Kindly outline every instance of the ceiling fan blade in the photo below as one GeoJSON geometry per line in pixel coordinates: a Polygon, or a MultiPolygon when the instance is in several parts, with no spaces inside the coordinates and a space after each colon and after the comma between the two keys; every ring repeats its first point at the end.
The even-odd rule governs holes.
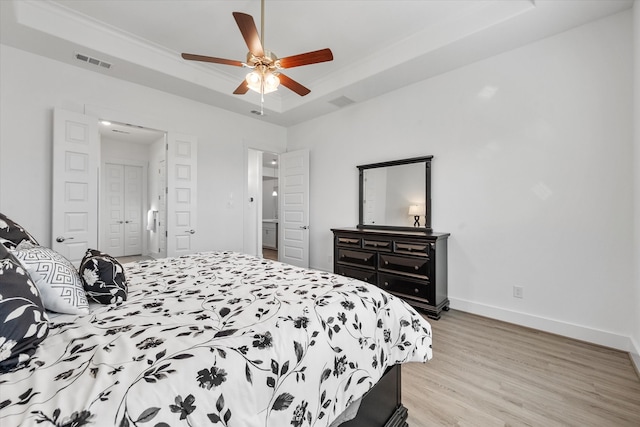
{"type": "Polygon", "coordinates": [[[245,79],[234,91],[233,94],[240,95],[245,94],[248,92],[249,88],[245,79]]]}
{"type": "Polygon", "coordinates": [[[189,60],[205,62],[215,63],[228,65],[242,67],[243,63],[239,61],[213,57],[193,54],[186,53],[182,53],[182,59],[189,60]]]}
{"type": "Polygon", "coordinates": [[[251,54],[257,57],[261,57],[264,56],[264,52],[259,34],[252,16],[250,15],[239,12],[233,12],[234,17],[251,54]]]}
{"type": "Polygon", "coordinates": [[[279,59],[280,65],[284,69],[295,67],[330,61],[333,60],[333,55],[330,49],[328,48],[319,50],[291,56],[279,59]]]}
{"type": "Polygon", "coordinates": [[[282,85],[288,88],[296,93],[301,96],[304,96],[311,92],[309,89],[285,75],[280,73],[278,76],[282,85]]]}

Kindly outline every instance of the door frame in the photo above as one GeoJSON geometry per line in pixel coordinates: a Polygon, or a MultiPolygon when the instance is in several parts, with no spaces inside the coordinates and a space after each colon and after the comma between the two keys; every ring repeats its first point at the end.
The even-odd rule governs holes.
{"type": "MultiPolygon", "coordinates": [[[[197,136],[187,132],[171,131],[166,128],[166,122],[144,115],[137,114],[130,111],[124,111],[96,105],[84,104],[84,115],[96,117],[97,120],[108,120],[121,123],[128,123],[147,128],[156,130],[165,134],[165,167],[169,167],[168,157],[169,159],[168,147],[170,135],[187,136],[193,136],[197,141],[197,136]]],[[[167,236],[164,251],[165,256],[168,256],[168,239],[172,236],[167,236]]],[[[166,213],[169,214],[169,199],[167,196],[166,203],[166,213]]],[[[169,231],[168,218],[165,218],[165,230],[169,231]]],[[[144,239],[147,253],[149,244],[148,237],[144,239]]],[[[168,188],[168,180],[169,172],[167,169],[165,187],[168,188]]],[[[98,212],[102,210],[102,206],[98,206],[98,212]]],[[[98,200],[101,200],[102,195],[98,194],[98,200]]],[[[102,219],[98,216],[98,225],[102,219]]],[[[143,220],[147,217],[143,214],[143,220]]],[[[144,204],[149,204],[147,200],[144,204]]]]}
{"type": "MultiPolygon", "coordinates": [[[[266,152],[278,155],[278,156],[287,150],[271,144],[265,143],[259,144],[253,141],[245,141],[243,142],[244,158],[244,172],[243,199],[243,252],[249,254],[262,258],[262,155],[266,152]],[[260,152],[260,161],[254,170],[249,170],[249,150],[260,152]],[[249,179],[252,175],[254,179],[253,183],[256,188],[255,194],[250,190],[249,179]],[[256,209],[252,209],[252,203],[255,203],[256,209]]],[[[278,251],[278,258],[280,258],[280,251],[278,251]]]]}
{"type": "MultiPolygon", "coordinates": [[[[168,131],[165,125],[162,121],[128,111],[124,111],[107,107],[89,104],[85,104],[83,114],[87,116],[92,116],[99,120],[107,120],[120,123],[127,123],[142,127],[156,130],[165,134],[165,148],[168,131]]],[[[106,159],[101,159],[100,164],[101,168],[99,176],[98,190],[98,247],[102,242],[102,200],[102,171],[106,159]]],[[[143,222],[146,221],[146,213],[144,207],[149,204],[148,193],[148,171],[145,167],[143,171],[144,176],[143,183],[144,186],[143,191],[145,198],[143,202],[143,215],[142,216],[143,222]]],[[[145,237],[143,240],[143,254],[148,255],[148,235],[144,231],[147,227],[143,227],[143,234],[145,237]]],[[[109,158],[117,163],[128,164],[123,162],[132,160],[109,158]]],[[[98,132],[99,142],[99,150],[102,151],[102,141],[98,132]]],[[[138,167],[140,164],[131,164],[138,167]]]]}

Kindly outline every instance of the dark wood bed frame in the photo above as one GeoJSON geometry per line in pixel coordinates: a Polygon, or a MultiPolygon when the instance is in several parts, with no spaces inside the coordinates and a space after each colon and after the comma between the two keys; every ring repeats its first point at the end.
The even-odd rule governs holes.
{"type": "Polygon", "coordinates": [[[401,365],[395,365],[388,369],[380,380],[364,397],[355,418],[340,425],[339,427],[408,427],[407,419],[408,415],[407,409],[402,405],[401,398],[401,365]]]}

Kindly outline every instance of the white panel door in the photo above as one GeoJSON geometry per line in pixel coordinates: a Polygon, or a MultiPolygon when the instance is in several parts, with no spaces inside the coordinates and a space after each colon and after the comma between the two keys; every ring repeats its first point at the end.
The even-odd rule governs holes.
{"type": "Polygon", "coordinates": [[[279,261],[302,267],[309,267],[309,150],[304,150],[284,153],[279,155],[280,165],[280,191],[279,196],[280,202],[279,261]]]}
{"type": "Polygon", "coordinates": [[[142,254],[142,214],[143,184],[143,168],[139,166],[124,165],[124,183],[123,187],[124,209],[124,218],[125,222],[124,229],[124,255],[127,256],[142,254]]]}
{"type": "Polygon", "coordinates": [[[104,167],[104,178],[103,217],[104,242],[102,251],[116,257],[142,254],[142,204],[143,168],[140,166],[106,163],[104,167]]]}
{"type": "Polygon", "coordinates": [[[172,257],[194,252],[194,239],[196,238],[197,222],[197,137],[177,134],[169,132],[167,148],[167,203],[167,256],[172,257]]]}
{"type": "Polygon", "coordinates": [[[88,248],[97,248],[98,234],[98,187],[100,154],[97,118],[55,108],[53,124],[52,229],[52,248],[70,260],[77,267],[88,248]]]}
{"type": "Polygon", "coordinates": [[[124,186],[124,165],[107,163],[104,166],[104,175],[102,219],[104,234],[104,241],[102,251],[116,257],[124,255],[124,217],[125,219],[123,190],[124,186]]]}

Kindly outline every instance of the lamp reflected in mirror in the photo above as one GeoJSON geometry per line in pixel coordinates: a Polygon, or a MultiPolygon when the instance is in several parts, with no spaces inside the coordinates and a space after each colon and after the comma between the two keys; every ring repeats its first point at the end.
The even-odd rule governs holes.
{"type": "Polygon", "coordinates": [[[408,215],[414,217],[414,227],[420,227],[420,222],[419,224],[420,217],[425,215],[426,214],[425,207],[424,205],[420,205],[414,204],[416,205],[410,205],[408,215]]]}

